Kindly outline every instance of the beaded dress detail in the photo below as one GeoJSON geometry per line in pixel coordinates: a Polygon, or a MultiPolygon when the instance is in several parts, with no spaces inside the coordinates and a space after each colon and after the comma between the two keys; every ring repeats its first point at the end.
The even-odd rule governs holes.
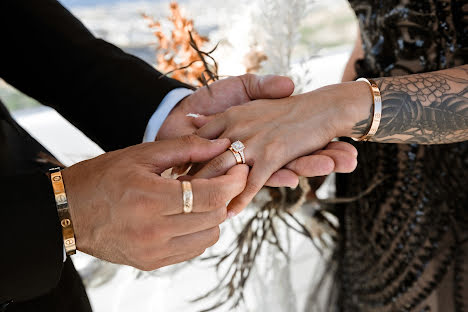
{"type": "MultiPolygon", "coordinates": [[[[353,143],[359,150],[358,167],[354,173],[337,175],[337,197],[355,196],[372,184],[378,185],[369,193],[353,203],[335,207],[341,226],[341,239],[337,254],[339,263],[337,277],[340,288],[338,299],[338,309],[344,311],[468,311],[468,142],[440,145],[422,145],[363,143],[353,143]]],[[[468,0],[349,0],[360,22],[363,46],[366,57],[356,63],[356,69],[359,77],[372,77],[395,76],[445,69],[468,63],[468,0]]],[[[435,81],[434,89],[440,88],[435,81]]]]}

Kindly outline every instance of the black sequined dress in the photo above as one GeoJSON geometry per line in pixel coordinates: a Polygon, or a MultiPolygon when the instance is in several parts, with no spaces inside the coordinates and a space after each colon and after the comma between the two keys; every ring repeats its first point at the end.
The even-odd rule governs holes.
{"type": "MultiPolygon", "coordinates": [[[[359,152],[358,167],[355,173],[337,176],[337,193],[339,197],[356,195],[381,179],[385,179],[373,191],[356,202],[336,207],[341,223],[342,242],[338,252],[339,266],[337,274],[340,291],[338,301],[339,311],[468,311],[468,141],[459,144],[436,145],[421,145],[356,143],[359,152]]],[[[359,77],[375,77],[403,75],[444,69],[468,63],[468,0],[349,0],[360,22],[363,46],[366,57],[355,64],[359,77]]]]}

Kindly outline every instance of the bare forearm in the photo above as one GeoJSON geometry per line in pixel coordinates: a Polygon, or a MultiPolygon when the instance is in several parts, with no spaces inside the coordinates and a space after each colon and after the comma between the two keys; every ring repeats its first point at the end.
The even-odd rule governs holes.
{"type": "MultiPolygon", "coordinates": [[[[382,120],[378,131],[372,139],[373,142],[390,143],[444,144],[468,140],[468,64],[454,68],[435,72],[396,77],[392,77],[375,79],[381,91],[383,104],[382,109],[382,120]]],[[[361,135],[368,129],[371,119],[371,113],[367,112],[367,116],[354,125],[352,135],[356,137],[361,135]]]]}

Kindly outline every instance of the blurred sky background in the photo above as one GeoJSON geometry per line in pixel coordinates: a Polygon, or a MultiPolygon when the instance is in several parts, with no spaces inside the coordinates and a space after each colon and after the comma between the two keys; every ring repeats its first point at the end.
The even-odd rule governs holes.
{"type": "MultiPolygon", "coordinates": [[[[167,23],[170,0],[58,0],[65,6],[87,26],[96,36],[108,41],[156,66],[155,57],[156,40],[140,14],[144,13],[149,14],[159,20],[167,23]]],[[[194,20],[195,27],[201,34],[210,38],[209,48],[221,41],[222,43],[214,55],[220,64],[220,73],[226,75],[235,75],[242,74],[245,69],[240,65],[244,56],[248,51],[249,38],[248,27],[252,20],[249,15],[252,11],[252,4],[259,1],[239,0],[178,0],[184,15],[194,20]]],[[[313,5],[300,26],[298,42],[293,57],[297,63],[302,59],[316,54],[327,55],[348,51],[351,47],[356,35],[356,24],[355,17],[346,0],[316,0],[310,1],[313,5]]],[[[38,106],[37,102],[23,95],[0,80],[0,97],[10,110],[23,109],[38,106]]]]}

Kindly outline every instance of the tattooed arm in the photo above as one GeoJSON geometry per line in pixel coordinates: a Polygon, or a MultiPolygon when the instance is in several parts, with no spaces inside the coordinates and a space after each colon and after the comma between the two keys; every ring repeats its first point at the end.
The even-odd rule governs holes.
{"type": "MultiPolygon", "coordinates": [[[[403,143],[438,144],[458,142],[468,140],[468,64],[454,68],[435,72],[396,77],[392,77],[375,79],[381,91],[382,97],[382,120],[378,131],[371,141],[385,143],[403,143]]],[[[360,137],[368,128],[371,121],[371,112],[360,121],[354,125],[352,133],[354,137],[360,137]]]]}
{"type": "MultiPolygon", "coordinates": [[[[313,165],[320,167],[323,171],[314,171],[313,176],[328,175],[331,171],[346,172],[353,171],[356,165],[356,151],[336,147],[329,143],[333,138],[344,136],[361,137],[367,130],[371,120],[370,108],[372,100],[368,85],[364,82],[353,81],[328,86],[306,93],[278,100],[257,100],[241,106],[234,107],[224,113],[213,116],[201,116],[195,120],[199,129],[196,134],[206,138],[226,137],[233,141],[240,140],[245,147],[245,162],[252,167],[243,193],[230,202],[229,207],[231,213],[237,213],[248,204],[273,173],[282,168],[295,172],[313,165]],[[333,162],[319,160],[323,156],[331,157],[333,162]],[[340,158],[345,166],[338,166],[340,158]]],[[[468,140],[468,64],[460,67],[437,72],[398,77],[377,79],[383,98],[383,114],[380,127],[373,141],[380,142],[439,144],[468,140]]],[[[226,151],[197,173],[197,177],[204,178],[221,174],[237,163],[231,151],[226,151]]]]}

